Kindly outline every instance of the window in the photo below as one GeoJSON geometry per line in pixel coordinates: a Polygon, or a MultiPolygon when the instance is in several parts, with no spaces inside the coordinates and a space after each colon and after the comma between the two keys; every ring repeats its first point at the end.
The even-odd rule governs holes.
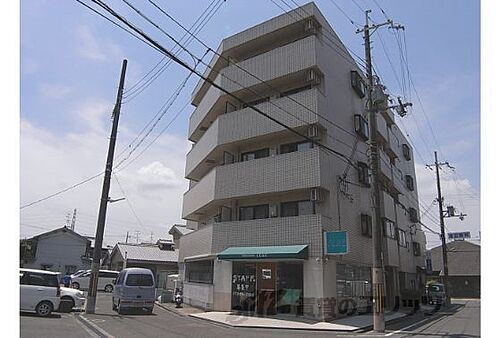
{"type": "Polygon", "coordinates": [[[351,85],[358,95],[361,98],[365,97],[366,93],[366,86],[362,78],[359,74],[358,72],[353,70],[352,72],[351,70],[351,85]]]}
{"type": "Polygon", "coordinates": [[[406,232],[400,229],[398,229],[398,242],[399,246],[406,247],[407,247],[406,234],[406,232]]]}
{"type": "Polygon", "coordinates": [[[360,183],[366,186],[370,186],[369,169],[367,164],[363,162],[358,162],[358,179],[360,183]]]}
{"type": "Polygon", "coordinates": [[[362,235],[369,237],[372,237],[372,219],[370,215],[365,214],[361,214],[361,227],[362,235]]]}
{"type": "Polygon", "coordinates": [[[213,260],[204,260],[206,261],[185,262],[186,276],[186,280],[189,282],[212,284],[213,282],[213,260]]]}
{"type": "Polygon", "coordinates": [[[305,86],[297,88],[282,92],[280,95],[280,97],[283,97],[292,95],[303,91],[308,90],[312,88],[312,87],[310,84],[305,86]]]}
{"type": "MultiPolygon", "coordinates": [[[[59,281],[57,277],[57,275],[45,274],[41,273],[29,272],[29,275],[27,284],[31,285],[40,286],[56,287],[59,285],[59,281]]],[[[26,283],[26,280],[23,281],[26,283]]]]}
{"type": "Polygon", "coordinates": [[[129,286],[153,286],[153,279],[152,275],[148,274],[129,274],[127,277],[126,281],[126,285],[129,286]]]}
{"type": "Polygon", "coordinates": [[[411,175],[407,175],[405,176],[406,184],[407,188],[411,191],[415,190],[414,189],[414,184],[413,179],[411,175]]]}
{"type": "Polygon", "coordinates": [[[119,275],[118,274],[117,272],[113,272],[99,271],[99,278],[115,278],[119,275]]]}
{"type": "Polygon", "coordinates": [[[421,250],[420,243],[416,242],[414,242],[412,243],[413,249],[413,254],[416,256],[420,256],[421,254],[421,250]]]}
{"type": "Polygon", "coordinates": [[[265,149],[255,150],[257,151],[246,152],[241,154],[241,161],[245,161],[262,158],[270,156],[269,155],[269,148],[263,148],[265,149]]]}
{"type": "Polygon", "coordinates": [[[384,233],[385,236],[389,238],[396,239],[395,225],[393,221],[384,218],[383,221],[384,225],[383,229],[384,233]]]}
{"type": "Polygon", "coordinates": [[[354,117],[355,129],[356,133],[360,136],[365,140],[368,140],[369,136],[369,133],[368,124],[367,120],[357,113],[354,117]]]}
{"type": "Polygon", "coordinates": [[[406,160],[411,160],[410,151],[410,149],[408,145],[406,144],[402,144],[402,149],[403,155],[406,160]]]}
{"type": "Polygon", "coordinates": [[[254,206],[240,207],[239,210],[239,220],[249,220],[258,219],[269,218],[269,206],[268,204],[265,204],[261,205],[254,206]]]}
{"type": "Polygon", "coordinates": [[[410,221],[414,223],[418,223],[419,221],[418,213],[416,209],[411,207],[408,209],[409,213],[409,217],[410,221]]]}
{"type": "Polygon", "coordinates": [[[115,283],[117,284],[115,285],[121,285],[123,283],[124,277],[126,273],[127,272],[123,271],[121,272],[120,272],[117,279],[115,283]]]}
{"type": "Polygon", "coordinates": [[[312,142],[311,142],[305,141],[307,142],[298,142],[294,143],[284,144],[280,146],[280,154],[284,154],[299,151],[306,151],[309,149],[313,148],[313,146],[312,142]]]}
{"type": "Polygon", "coordinates": [[[314,203],[308,199],[304,201],[300,201],[286,202],[281,203],[281,217],[286,217],[303,215],[314,214],[315,212],[314,207],[314,203]]]}

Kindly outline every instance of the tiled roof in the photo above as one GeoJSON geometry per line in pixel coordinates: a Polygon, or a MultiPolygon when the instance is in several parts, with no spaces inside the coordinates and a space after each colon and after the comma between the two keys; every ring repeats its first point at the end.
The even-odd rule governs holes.
{"type": "MultiPolygon", "coordinates": [[[[454,241],[447,244],[448,269],[450,277],[451,276],[480,275],[480,246],[467,241],[454,241]]],[[[441,245],[430,250],[433,271],[442,271],[442,250],[441,245]]]]}
{"type": "Polygon", "coordinates": [[[172,226],[169,232],[169,234],[173,234],[174,231],[178,231],[181,235],[185,235],[192,232],[193,231],[192,229],[188,229],[185,225],[180,225],[176,224],[172,226]]]}
{"type": "Polygon", "coordinates": [[[127,259],[130,260],[151,261],[162,262],[178,262],[178,249],[172,250],[162,250],[156,245],[147,244],[143,244],[135,245],[133,244],[117,243],[118,249],[123,257],[125,257],[125,251],[127,254],[127,259]]]}

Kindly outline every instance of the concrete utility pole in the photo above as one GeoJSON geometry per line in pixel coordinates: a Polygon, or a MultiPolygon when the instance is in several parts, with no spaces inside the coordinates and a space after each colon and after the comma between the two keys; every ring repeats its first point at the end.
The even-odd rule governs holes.
{"type": "Polygon", "coordinates": [[[380,24],[369,24],[370,19],[369,14],[372,10],[365,10],[365,24],[363,28],[356,31],[356,33],[364,32],[365,57],[366,67],[366,74],[368,81],[368,89],[367,93],[370,133],[369,143],[370,149],[372,181],[372,192],[374,203],[375,213],[375,217],[372,223],[373,260],[372,275],[373,305],[373,329],[377,332],[385,332],[384,307],[384,298],[385,284],[383,258],[383,239],[381,209],[380,174],[380,164],[378,144],[376,137],[377,129],[377,120],[378,106],[374,104],[373,98],[374,80],[372,66],[370,31],[385,25],[389,25],[393,28],[398,28],[401,26],[395,26],[391,20],[380,24]]]}
{"type": "Polygon", "coordinates": [[[431,165],[427,165],[427,167],[435,166],[436,170],[436,174],[437,188],[438,197],[437,199],[439,207],[439,214],[441,234],[442,253],[443,261],[443,283],[445,287],[446,305],[450,305],[450,290],[449,286],[448,269],[448,262],[446,242],[446,234],[444,218],[449,217],[458,217],[462,220],[467,215],[462,213],[455,215],[455,209],[453,206],[449,206],[446,212],[443,207],[444,199],[442,196],[440,181],[440,177],[439,173],[441,165],[445,165],[454,170],[447,161],[439,163],[437,151],[434,152],[435,158],[435,162],[431,165]]]}
{"type": "Polygon", "coordinates": [[[109,196],[110,184],[117,133],[119,118],[121,107],[123,92],[127,63],[127,59],[123,60],[119,85],[115,106],[112,114],[113,122],[108,151],[106,165],[99,211],[98,218],[91,270],[91,273],[86,304],[86,313],[95,314],[95,309],[97,289],[98,277],[100,265],[102,244],[106,217],[107,205],[109,201],[109,196]]]}
{"type": "Polygon", "coordinates": [[[71,225],[70,229],[74,231],[75,230],[76,216],[77,209],[75,208],[73,213],[72,222],[71,220],[71,225]]]}

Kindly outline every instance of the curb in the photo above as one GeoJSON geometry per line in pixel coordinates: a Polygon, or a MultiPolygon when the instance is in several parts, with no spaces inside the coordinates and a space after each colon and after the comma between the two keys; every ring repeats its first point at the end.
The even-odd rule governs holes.
{"type": "Polygon", "coordinates": [[[170,312],[175,314],[181,316],[185,317],[189,315],[183,314],[181,312],[174,310],[173,309],[166,306],[161,303],[157,302],[155,302],[155,305],[158,306],[163,309],[170,312]]]}
{"type": "Polygon", "coordinates": [[[89,329],[98,335],[100,337],[113,338],[115,337],[111,335],[101,328],[99,327],[81,314],[75,314],[76,319],[79,321],[89,329]]]}

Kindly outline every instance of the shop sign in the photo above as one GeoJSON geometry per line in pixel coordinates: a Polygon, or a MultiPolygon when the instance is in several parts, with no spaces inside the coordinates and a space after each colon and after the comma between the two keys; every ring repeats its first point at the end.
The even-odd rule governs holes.
{"type": "Polygon", "coordinates": [[[325,254],[330,255],[342,255],[348,253],[348,236],[347,231],[334,231],[330,232],[324,232],[324,246],[325,254]]]}
{"type": "Polygon", "coordinates": [[[254,274],[233,274],[232,283],[232,290],[233,296],[251,297],[255,297],[255,283],[256,279],[254,274]]]}

